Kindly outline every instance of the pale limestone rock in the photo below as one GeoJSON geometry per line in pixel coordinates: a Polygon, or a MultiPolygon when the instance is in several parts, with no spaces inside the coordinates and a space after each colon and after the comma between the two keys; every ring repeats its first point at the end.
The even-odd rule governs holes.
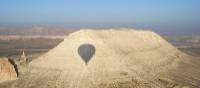
{"type": "Polygon", "coordinates": [[[17,78],[17,74],[14,67],[9,61],[7,58],[0,58],[0,82],[3,82],[12,80],[16,80],[17,78]]]}

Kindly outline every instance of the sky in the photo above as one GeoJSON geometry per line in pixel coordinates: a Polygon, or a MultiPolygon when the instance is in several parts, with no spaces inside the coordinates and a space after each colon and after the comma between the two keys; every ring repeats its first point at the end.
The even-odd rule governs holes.
{"type": "Polygon", "coordinates": [[[200,34],[200,0],[0,0],[0,27],[3,26],[9,27],[10,26],[30,26],[34,25],[47,26],[60,26],[68,28],[103,28],[122,27],[126,27],[155,30],[159,32],[168,33],[189,33],[193,34],[198,33],[200,34]]]}

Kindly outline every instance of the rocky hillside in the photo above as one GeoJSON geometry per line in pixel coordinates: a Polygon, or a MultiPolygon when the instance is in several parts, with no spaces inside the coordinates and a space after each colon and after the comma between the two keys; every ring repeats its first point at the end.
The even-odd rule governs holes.
{"type": "Polygon", "coordinates": [[[17,72],[16,72],[14,67],[9,61],[7,58],[0,58],[0,83],[3,82],[9,81],[12,80],[16,80],[17,78],[17,72]]]}

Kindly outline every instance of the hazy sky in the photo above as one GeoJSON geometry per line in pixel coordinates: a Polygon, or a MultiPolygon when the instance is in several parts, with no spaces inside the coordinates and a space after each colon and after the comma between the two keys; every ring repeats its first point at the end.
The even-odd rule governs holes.
{"type": "Polygon", "coordinates": [[[62,26],[71,28],[94,27],[96,28],[101,27],[127,27],[144,28],[153,29],[157,31],[166,31],[171,32],[175,31],[186,32],[191,32],[193,33],[200,32],[200,0],[0,0],[0,26],[16,26],[37,25],[41,25],[62,26]]]}

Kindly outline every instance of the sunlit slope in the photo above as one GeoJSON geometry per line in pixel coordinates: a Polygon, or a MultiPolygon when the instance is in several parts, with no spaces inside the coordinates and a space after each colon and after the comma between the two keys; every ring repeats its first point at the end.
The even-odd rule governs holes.
{"type": "Polygon", "coordinates": [[[17,73],[13,65],[8,59],[9,58],[2,57],[4,58],[0,58],[0,83],[8,81],[15,80],[17,79],[17,73]]]}
{"type": "Polygon", "coordinates": [[[154,32],[148,31],[137,30],[129,29],[122,29],[118,30],[114,29],[106,30],[96,30],[84,29],[71,34],[65,38],[63,42],[47,53],[37,59],[33,60],[30,64],[30,72],[29,76],[25,77],[17,82],[13,84],[15,84],[17,88],[28,87],[36,87],[38,88],[43,87],[50,88],[48,87],[67,88],[132,88],[136,87],[147,88],[160,88],[184,86],[191,87],[196,87],[200,86],[200,78],[199,61],[191,58],[178,50],[154,32]],[[86,43],[95,46],[95,54],[88,63],[87,66],[79,55],[78,52],[78,47],[81,45],[86,43]],[[20,81],[24,80],[24,84],[18,84],[20,81]]]}

